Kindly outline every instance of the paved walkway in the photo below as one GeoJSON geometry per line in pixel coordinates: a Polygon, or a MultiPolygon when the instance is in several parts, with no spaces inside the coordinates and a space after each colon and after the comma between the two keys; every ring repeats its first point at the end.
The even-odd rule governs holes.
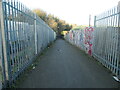
{"type": "Polygon", "coordinates": [[[105,68],[100,64],[98,64],[98,62],[94,60],[90,57],[86,55],[83,51],[81,51],[77,48],[67,43],[66,41],[59,39],[47,50],[42,57],[38,58],[39,60],[39,62],[37,66],[29,75],[19,86],[21,88],[109,88],[118,87],[118,83],[112,78],[112,74],[105,68]]]}

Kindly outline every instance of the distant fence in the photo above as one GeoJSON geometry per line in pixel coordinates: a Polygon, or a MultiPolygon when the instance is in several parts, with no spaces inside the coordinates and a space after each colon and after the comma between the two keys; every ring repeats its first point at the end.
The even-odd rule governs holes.
{"type": "Polygon", "coordinates": [[[0,89],[2,85],[4,86],[7,82],[10,83],[17,78],[19,74],[27,67],[31,64],[37,54],[39,54],[43,49],[47,47],[48,44],[55,40],[56,36],[56,33],[42,20],[35,14],[30,10],[24,6],[24,5],[17,1],[9,0],[0,0],[0,89]]]}
{"type": "Polygon", "coordinates": [[[94,57],[106,67],[110,70],[120,79],[120,5],[118,5],[110,10],[105,12],[102,14],[98,16],[95,16],[94,29],[92,27],[88,27],[83,30],[71,30],[65,37],[66,40],[75,45],[79,47],[86,52],[94,57]]]}

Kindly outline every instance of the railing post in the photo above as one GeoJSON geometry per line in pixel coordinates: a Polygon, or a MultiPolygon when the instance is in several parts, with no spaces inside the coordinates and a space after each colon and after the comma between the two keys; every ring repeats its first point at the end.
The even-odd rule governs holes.
{"type": "Polygon", "coordinates": [[[95,32],[96,24],[96,15],[94,18],[94,27],[93,38],[93,42],[92,51],[92,55],[93,55],[95,48],[95,34],[96,30],[95,32]]]}
{"type": "Polygon", "coordinates": [[[9,80],[8,70],[8,66],[7,53],[7,48],[6,43],[5,32],[4,19],[3,7],[3,3],[2,0],[0,0],[0,18],[1,26],[0,31],[1,29],[0,33],[1,31],[2,41],[2,45],[3,51],[3,55],[5,67],[5,72],[6,76],[5,76],[7,81],[8,80],[9,80]]]}
{"type": "Polygon", "coordinates": [[[96,26],[96,15],[94,18],[94,29],[96,26]]]}
{"type": "MultiPolygon", "coordinates": [[[[0,18],[0,71],[1,69],[0,74],[2,75],[2,79],[4,75],[5,76],[4,74],[3,76],[4,70],[3,63],[2,50],[2,43],[1,30],[1,15],[0,18]]],[[[0,0],[0,16],[1,14],[2,1],[0,0]]],[[[0,79],[0,89],[2,89],[2,84],[3,80],[1,81],[0,79]]]]}
{"type": "Polygon", "coordinates": [[[91,15],[89,15],[89,28],[91,25],[91,15]]]}
{"type": "Polygon", "coordinates": [[[36,18],[36,14],[34,14],[34,20],[35,32],[35,52],[36,56],[38,53],[37,48],[38,50],[37,45],[37,29],[36,31],[37,27],[36,18]]]}
{"type": "Polygon", "coordinates": [[[7,50],[7,45],[5,35],[5,31],[4,18],[3,4],[2,0],[0,0],[0,24],[1,28],[0,26],[1,40],[2,50],[1,54],[2,52],[2,62],[3,66],[2,64],[3,68],[3,76],[4,82],[3,83],[3,87],[7,87],[5,86],[7,85],[10,78],[9,77],[9,68],[8,70],[9,66],[8,63],[7,50]]]}
{"type": "Polygon", "coordinates": [[[118,11],[119,15],[118,24],[118,61],[119,59],[118,64],[118,77],[120,80],[120,0],[118,3],[118,11]]]}

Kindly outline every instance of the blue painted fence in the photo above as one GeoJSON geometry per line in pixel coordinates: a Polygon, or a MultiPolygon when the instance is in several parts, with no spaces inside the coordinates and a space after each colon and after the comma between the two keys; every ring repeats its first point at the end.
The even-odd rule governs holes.
{"type": "Polygon", "coordinates": [[[13,83],[11,82],[17,78],[20,73],[24,71],[26,67],[27,67],[33,62],[34,58],[46,48],[48,44],[49,44],[56,39],[56,33],[41,19],[34,13],[23,5],[23,4],[18,1],[14,0],[0,0],[0,88],[5,85],[6,85],[7,81],[9,84],[13,83]]]}

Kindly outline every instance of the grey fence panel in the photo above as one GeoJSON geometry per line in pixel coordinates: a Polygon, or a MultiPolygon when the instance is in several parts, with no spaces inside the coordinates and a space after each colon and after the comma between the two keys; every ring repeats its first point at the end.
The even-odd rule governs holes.
{"type": "Polygon", "coordinates": [[[88,54],[93,56],[94,57],[112,72],[120,79],[120,2],[119,5],[97,16],[95,16],[94,26],[94,30],[90,30],[92,29],[92,27],[88,27],[84,30],[71,30],[66,36],[65,34],[65,39],[71,43],[71,44],[75,45],[88,53],[88,54]]]}
{"type": "Polygon", "coordinates": [[[107,11],[100,15],[95,17],[95,26],[94,37],[93,52],[93,56],[95,57],[105,66],[115,74],[116,74],[119,79],[120,77],[120,60],[119,56],[120,58],[119,43],[120,43],[119,38],[120,38],[119,31],[119,19],[120,13],[119,15],[118,9],[119,7],[117,6],[107,11]]]}
{"type": "MultiPolygon", "coordinates": [[[[1,13],[0,20],[0,81],[4,83],[3,84],[7,82],[8,81],[10,85],[14,79],[15,80],[18,76],[19,74],[25,70],[25,68],[29,66],[37,55],[45,48],[46,48],[49,43],[55,40],[56,34],[46,23],[30,10],[23,5],[23,4],[18,1],[12,0],[0,0],[0,15],[1,13]]],[[[1,84],[0,82],[0,86],[1,88],[1,84]]]]}
{"type": "Polygon", "coordinates": [[[3,4],[4,10],[3,8],[4,16],[4,24],[5,30],[6,46],[7,52],[8,66],[8,70],[9,74],[8,79],[9,80],[11,81],[15,79],[18,75],[30,62],[35,54],[35,44],[33,43],[35,39],[34,32],[34,14],[29,10],[25,8],[24,7],[23,5],[14,1],[15,2],[11,1],[13,2],[3,2],[3,4]]]}

